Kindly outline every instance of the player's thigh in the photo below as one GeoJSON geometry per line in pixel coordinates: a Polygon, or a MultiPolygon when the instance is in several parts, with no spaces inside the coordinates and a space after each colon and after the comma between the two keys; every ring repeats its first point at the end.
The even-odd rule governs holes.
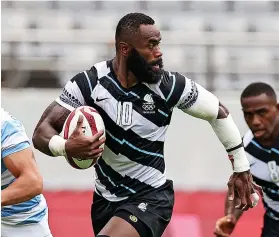
{"type": "Polygon", "coordinates": [[[93,203],[91,207],[91,218],[93,230],[95,235],[97,235],[109,221],[112,218],[115,211],[117,207],[118,203],[116,204],[110,202],[106,200],[102,197],[95,193],[94,192],[93,203]]]}
{"type": "Polygon", "coordinates": [[[98,235],[102,236],[117,237],[141,237],[136,228],[124,219],[120,217],[116,216],[113,216],[110,220],[104,227],[97,236],[98,237],[98,235]]]}

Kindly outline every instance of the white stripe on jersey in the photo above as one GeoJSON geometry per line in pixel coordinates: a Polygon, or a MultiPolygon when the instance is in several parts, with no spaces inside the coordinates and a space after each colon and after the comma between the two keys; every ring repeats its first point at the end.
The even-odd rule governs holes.
{"type": "MultiPolygon", "coordinates": [[[[133,110],[132,123],[131,125],[126,125],[128,126],[123,125],[122,127],[125,131],[130,129],[135,133],[141,137],[147,139],[151,141],[165,141],[165,136],[167,128],[168,130],[168,125],[166,126],[159,127],[147,119],[137,112],[138,111],[133,110]]],[[[117,121],[117,106],[118,102],[102,85],[98,84],[95,88],[93,94],[92,92],[92,97],[97,105],[102,108],[113,121],[117,121]],[[97,102],[96,100],[97,96],[99,98],[108,98],[108,100],[104,100],[97,102]],[[108,102],[109,99],[109,104],[108,102]]]]}
{"type": "Polygon", "coordinates": [[[130,159],[125,156],[120,154],[118,155],[114,154],[106,145],[103,153],[102,158],[106,163],[108,165],[114,170],[120,174],[124,177],[127,176],[131,178],[136,179],[155,188],[159,187],[165,183],[166,182],[166,178],[165,173],[162,173],[156,169],[152,167],[146,166],[143,165],[130,160],[130,159]]]}
{"type": "MultiPolygon", "coordinates": [[[[270,182],[272,182],[270,176],[270,172],[268,168],[267,163],[264,162],[260,160],[255,157],[253,157],[253,162],[250,169],[253,175],[258,178],[265,181],[270,182]]],[[[249,155],[252,157],[250,154],[249,155]]]]}
{"type": "Polygon", "coordinates": [[[97,193],[101,192],[101,195],[106,199],[109,201],[114,202],[122,201],[128,198],[129,197],[118,197],[114,194],[111,194],[110,191],[107,190],[105,185],[103,185],[98,179],[96,175],[95,184],[95,189],[97,193]]]}
{"type": "Polygon", "coordinates": [[[58,97],[58,98],[55,99],[55,100],[58,104],[72,112],[75,108],[76,107],[73,107],[68,104],[64,102],[58,97]]]}
{"type": "Polygon", "coordinates": [[[25,142],[29,142],[29,139],[26,134],[24,128],[20,122],[12,117],[9,113],[5,111],[1,108],[1,150],[11,149],[10,148],[20,143],[25,142]]]}
{"type": "Polygon", "coordinates": [[[161,98],[166,99],[164,95],[160,89],[159,87],[161,82],[160,80],[158,83],[154,84],[142,83],[145,85],[151,90],[157,94],[159,94],[161,98]]]}
{"type": "MultiPolygon", "coordinates": [[[[245,135],[243,138],[243,143],[244,147],[248,146],[248,144],[252,141],[253,137],[253,133],[249,130],[245,135]]],[[[249,161],[251,167],[255,162],[256,162],[255,157],[251,155],[247,152],[246,153],[247,157],[249,161]]]]}
{"type": "MultiPolygon", "coordinates": [[[[11,225],[15,225],[28,219],[29,218],[34,216],[42,211],[47,208],[47,204],[45,199],[43,195],[41,193],[41,200],[39,204],[30,210],[26,212],[17,213],[16,215],[12,215],[8,216],[5,217],[1,216],[1,222],[5,224],[11,225]]],[[[12,205],[8,206],[5,206],[5,208],[12,208],[18,206],[16,205],[12,205]]],[[[38,221],[39,222],[42,218],[39,218],[38,221]]]]}
{"type": "Polygon", "coordinates": [[[107,65],[107,62],[106,61],[102,61],[102,62],[97,63],[93,66],[97,69],[97,75],[99,79],[107,75],[108,73],[109,75],[110,69],[107,65]]]}
{"type": "Polygon", "coordinates": [[[254,137],[252,132],[249,130],[245,135],[243,138],[243,144],[245,148],[249,143],[250,143],[253,138],[254,137]]]}
{"type": "Polygon", "coordinates": [[[263,196],[264,200],[266,203],[268,207],[269,207],[276,212],[279,213],[279,202],[277,201],[275,201],[271,199],[264,193],[263,196]]]}

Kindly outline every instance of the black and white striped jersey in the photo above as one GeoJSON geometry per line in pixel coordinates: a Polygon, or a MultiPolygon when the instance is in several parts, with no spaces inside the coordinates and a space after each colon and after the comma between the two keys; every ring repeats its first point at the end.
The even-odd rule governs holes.
{"type": "Polygon", "coordinates": [[[121,86],[120,82],[116,78],[115,74],[112,68],[112,60],[100,62],[96,64],[89,70],[80,73],[73,77],[65,86],[61,95],[56,100],[59,104],[70,110],[83,105],[87,105],[96,108],[102,117],[106,128],[106,139],[105,148],[102,156],[95,165],[95,191],[110,201],[121,201],[133,194],[149,188],[158,188],[166,182],[164,154],[164,143],[167,129],[170,123],[172,113],[174,106],[187,111],[197,100],[199,94],[197,85],[191,80],[178,73],[164,71],[162,78],[157,84],[152,84],[140,83],[128,89],[121,86]]]}
{"type": "Polygon", "coordinates": [[[276,143],[272,149],[268,149],[260,145],[256,140],[253,135],[251,131],[246,133],[243,139],[244,146],[249,160],[252,174],[255,182],[263,188],[264,195],[263,199],[263,203],[266,210],[267,215],[276,220],[279,220],[279,136],[276,143]]]}

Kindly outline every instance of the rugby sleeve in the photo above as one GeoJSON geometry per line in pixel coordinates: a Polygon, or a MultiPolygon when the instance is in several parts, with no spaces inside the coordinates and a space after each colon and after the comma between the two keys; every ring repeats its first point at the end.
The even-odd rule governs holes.
{"type": "Polygon", "coordinates": [[[5,158],[7,156],[25,149],[29,147],[30,147],[30,141],[27,135],[26,134],[25,129],[21,122],[15,119],[8,119],[1,127],[1,159],[5,158]]]}
{"type": "Polygon", "coordinates": [[[184,89],[178,101],[176,106],[183,111],[188,114],[197,118],[205,120],[209,122],[216,135],[225,148],[232,163],[235,172],[241,172],[249,170],[250,166],[243,145],[240,133],[231,115],[229,113],[226,118],[218,118],[219,110],[223,108],[220,107],[220,103],[217,97],[198,84],[189,79],[184,77],[185,83],[184,89]]]}
{"type": "Polygon", "coordinates": [[[192,116],[209,121],[214,120],[216,119],[218,114],[219,108],[219,101],[217,97],[198,84],[193,81],[192,80],[185,77],[184,80],[185,80],[185,84],[184,89],[180,97],[176,106],[183,111],[192,116]]]}
{"type": "Polygon", "coordinates": [[[93,102],[92,99],[91,95],[94,88],[97,82],[97,72],[96,74],[95,69],[94,67],[89,70],[84,71],[77,74],[69,81],[67,83],[63,89],[61,94],[60,95],[56,100],[57,103],[71,111],[78,107],[85,105],[87,105],[93,102]]]}

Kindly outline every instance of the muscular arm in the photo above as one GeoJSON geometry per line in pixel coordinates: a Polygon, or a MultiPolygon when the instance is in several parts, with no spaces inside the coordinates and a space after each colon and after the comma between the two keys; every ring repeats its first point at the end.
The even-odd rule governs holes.
{"type": "Polygon", "coordinates": [[[54,102],[50,104],[43,114],[34,131],[32,140],[35,148],[46,154],[50,156],[65,156],[65,140],[58,136],[57,135],[61,133],[64,123],[67,117],[70,113],[74,109],[87,104],[86,100],[90,101],[92,92],[90,88],[94,88],[97,82],[97,76],[96,69],[92,67],[93,68],[88,71],[81,72],[75,75],[72,79],[67,82],[60,95],[54,102]]]}
{"type": "Polygon", "coordinates": [[[36,164],[33,155],[32,149],[29,147],[25,149],[15,153],[9,155],[4,158],[3,161],[8,170],[14,175],[17,179],[5,189],[1,191],[1,206],[11,205],[23,202],[29,200],[37,195],[42,193],[43,187],[43,183],[41,175],[40,175],[36,164]]]}
{"type": "Polygon", "coordinates": [[[35,148],[46,154],[50,156],[53,156],[52,152],[49,149],[49,142],[51,138],[55,135],[58,135],[62,130],[65,121],[67,117],[70,113],[71,111],[63,107],[56,102],[54,100],[47,108],[44,112],[39,121],[34,131],[32,139],[35,148]]]}

